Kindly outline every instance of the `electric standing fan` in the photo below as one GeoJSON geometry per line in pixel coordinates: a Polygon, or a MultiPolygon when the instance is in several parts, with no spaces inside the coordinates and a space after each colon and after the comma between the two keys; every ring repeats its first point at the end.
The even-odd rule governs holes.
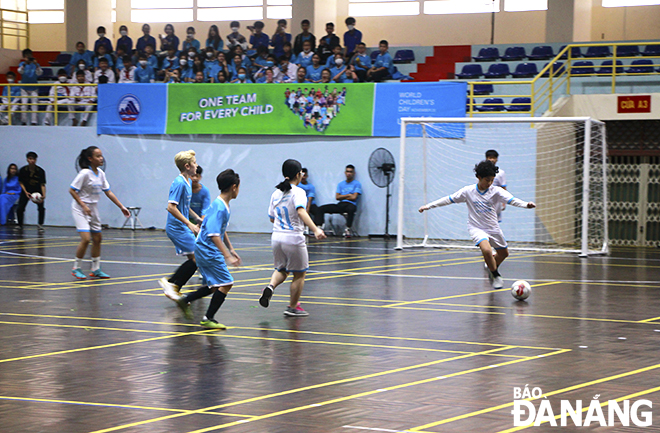
{"type": "Polygon", "coordinates": [[[395,169],[395,162],[392,154],[386,148],[378,148],[370,156],[368,164],[370,178],[375,185],[381,188],[386,188],[386,206],[385,231],[384,238],[389,239],[389,206],[391,194],[390,189],[390,185],[394,179],[395,169]]]}

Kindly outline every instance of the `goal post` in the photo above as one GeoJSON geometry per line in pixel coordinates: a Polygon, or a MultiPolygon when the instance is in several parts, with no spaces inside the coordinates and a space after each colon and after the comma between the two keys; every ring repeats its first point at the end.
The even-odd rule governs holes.
{"type": "Polygon", "coordinates": [[[495,149],[499,154],[498,167],[505,172],[506,189],[519,199],[536,202],[536,209],[522,209],[505,205],[500,214],[500,224],[510,249],[553,252],[571,252],[584,256],[608,253],[606,143],[604,122],[588,117],[484,117],[480,118],[401,118],[401,129],[398,186],[397,249],[419,247],[474,247],[467,230],[467,209],[462,204],[433,209],[420,215],[418,208],[422,205],[454,193],[463,187],[477,182],[473,170],[475,164],[484,159],[486,150],[495,149]]]}

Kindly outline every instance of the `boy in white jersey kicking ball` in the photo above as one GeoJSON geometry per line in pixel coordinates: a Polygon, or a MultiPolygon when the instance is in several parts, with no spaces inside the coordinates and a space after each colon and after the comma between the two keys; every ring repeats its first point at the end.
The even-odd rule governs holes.
{"type": "Polygon", "coordinates": [[[484,160],[475,166],[474,170],[479,182],[475,185],[469,185],[450,195],[420,207],[419,212],[421,213],[432,208],[465,202],[468,208],[468,231],[476,246],[481,249],[493,288],[498,289],[503,288],[503,280],[498,271],[500,265],[508,255],[507,244],[498,222],[497,212],[498,206],[504,203],[519,207],[532,209],[537,206],[532,202],[525,202],[512,196],[512,194],[500,187],[491,185],[498,172],[498,167],[490,161],[484,160]],[[492,254],[491,243],[497,252],[492,254]]]}

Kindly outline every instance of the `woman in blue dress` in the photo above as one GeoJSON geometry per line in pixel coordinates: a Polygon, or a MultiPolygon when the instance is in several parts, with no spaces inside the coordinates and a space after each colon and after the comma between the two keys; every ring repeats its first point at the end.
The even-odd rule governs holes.
{"type": "Polygon", "coordinates": [[[6,224],[8,215],[13,206],[17,201],[20,195],[21,189],[18,178],[18,170],[17,165],[12,163],[8,167],[7,172],[7,176],[2,193],[0,196],[0,224],[4,225],[6,224]]]}

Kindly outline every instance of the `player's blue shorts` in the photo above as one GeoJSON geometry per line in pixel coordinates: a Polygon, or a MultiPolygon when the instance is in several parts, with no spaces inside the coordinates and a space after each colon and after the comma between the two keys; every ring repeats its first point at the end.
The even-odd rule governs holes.
{"type": "Polygon", "coordinates": [[[196,253],[196,262],[203,279],[203,284],[209,287],[220,287],[233,284],[234,280],[229,271],[223,256],[221,255],[210,258],[203,257],[200,253],[196,253]]]}
{"type": "Polygon", "coordinates": [[[166,231],[168,237],[172,242],[175,246],[177,255],[184,255],[193,254],[195,249],[195,236],[192,231],[186,228],[185,230],[178,230],[167,228],[166,231]]]}

